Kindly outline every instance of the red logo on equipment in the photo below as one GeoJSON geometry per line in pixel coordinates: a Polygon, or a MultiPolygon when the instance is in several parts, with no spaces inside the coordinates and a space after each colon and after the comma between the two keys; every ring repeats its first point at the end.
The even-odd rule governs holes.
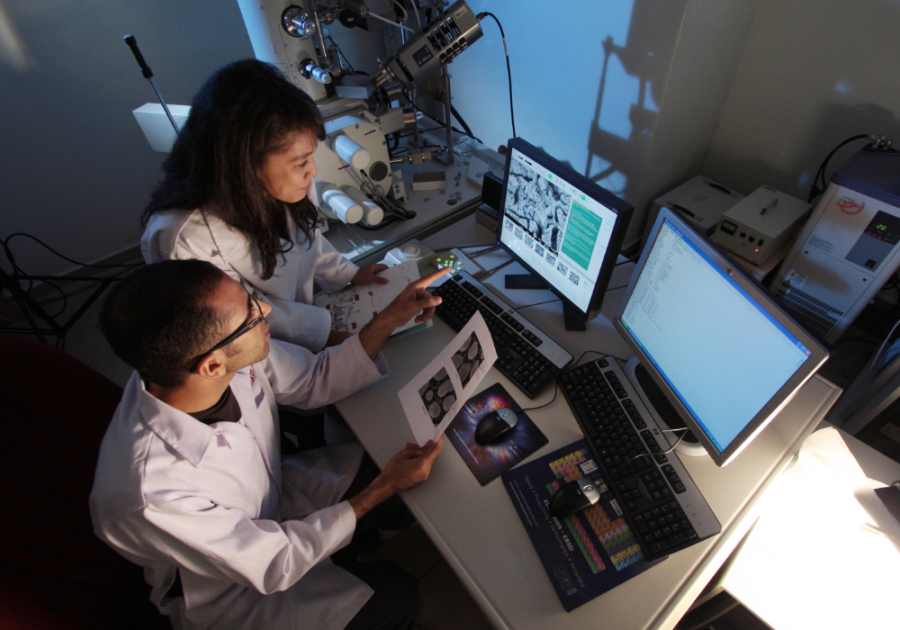
{"type": "Polygon", "coordinates": [[[844,197],[835,203],[843,213],[850,215],[856,215],[863,211],[865,207],[865,201],[860,203],[848,197],[844,197]]]}

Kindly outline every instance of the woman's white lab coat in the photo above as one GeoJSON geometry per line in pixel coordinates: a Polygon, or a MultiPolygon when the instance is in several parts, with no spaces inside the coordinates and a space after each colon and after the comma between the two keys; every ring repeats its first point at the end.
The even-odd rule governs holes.
{"type": "Polygon", "coordinates": [[[273,277],[262,280],[263,263],[258,248],[240,231],[229,226],[217,217],[215,207],[209,205],[192,211],[174,210],[153,214],[141,239],[142,255],[148,263],[169,259],[199,259],[211,262],[271,305],[272,311],[268,318],[272,335],[315,351],[323,349],[331,329],[331,317],[329,311],[312,305],[314,278],[325,292],[334,292],[349,283],[359,268],[338,252],[316,229],[313,242],[297,242],[278,262],[273,277]]]}

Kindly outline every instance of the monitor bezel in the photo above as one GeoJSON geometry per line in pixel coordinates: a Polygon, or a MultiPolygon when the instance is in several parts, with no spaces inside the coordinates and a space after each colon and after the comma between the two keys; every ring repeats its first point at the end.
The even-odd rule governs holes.
{"type": "Polygon", "coordinates": [[[499,220],[496,231],[496,243],[533,276],[545,283],[547,288],[562,300],[564,304],[575,311],[586,320],[599,310],[616,264],[634,208],[629,204],[595,182],[577,172],[573,168],[550,156],[542,150],[519,137],[508,140],[499,220]],[[514,149],[551,171],[561,179],[565,180],[608,208],[616,215],[615,225],[590,299],[586,310],[575,304],[505,244],[500,240],[506,215],[506,202],[511,162],[514,149]]]}
{"type": "Polygon", "coordinates": [[[782,309],[769,292],[725,252],[717,247],[706,237],[668,208],[663,207],[660,211],[647,240],[628,286],[618,308],[613,322],[616,329],[623,337],[647,370],[653,380],[676,409],[684,422],[701,443],[718,466],[724,466],[735,458],[793,398],[799,390],[816,372],[828,358],[829,352],[814,336],[782,309]],[[647,259],[665,221],[670,222],[730,277],[774,318],[811,351],[810,357],[724,449],[720,451],[704,432],[700,424],[681,401],[622,323],[622,318],[642,272],[647,259]]]}

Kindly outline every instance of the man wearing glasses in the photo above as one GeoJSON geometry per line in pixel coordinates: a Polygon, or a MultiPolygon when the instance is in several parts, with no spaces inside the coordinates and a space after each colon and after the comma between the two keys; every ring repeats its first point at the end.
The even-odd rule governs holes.
{"type": "Polygon", "coordinates": [[[297,346],[268,339],[268,305],[255,299],[238,283],[207,262],[174,260],[149,265],[136,271],[109,294],[100,316],[102,330],[116,354],[135,369],[102,444],[91,500],[91,511],[96,533],[122,555],[144,568],[153,601],[177,628],[412,628],[421,605],[414,581],[394,568],[344,563],[346,570],[331,563],[330,556],[349,543],[359,519],[390,497],[427,479],[443,442],[405,446],[369,485],[358,491],[350,485],[363,457],[360,445],[348,444],[307,451],[283,462],[280,456],[277,403],[308,409],[330,404],[385,376],[387,366],[379,351],[393,330],[411,319],[427,321],[440,301],[424,289],[447,270],[414,281],[357,336],[317,354],[297,346]]]}

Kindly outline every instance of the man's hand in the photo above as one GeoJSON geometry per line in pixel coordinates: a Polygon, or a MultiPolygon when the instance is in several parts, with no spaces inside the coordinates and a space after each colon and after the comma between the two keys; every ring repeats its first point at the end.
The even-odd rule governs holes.
{"type": "Polygon", "coordinates": [[[361,343],[370,358],[374,359],[380,351],[387,339],[397,327],[404,325],[415,316],[415,323],[427,322],[433,316],[435,307],[441,303],[441,298],[431,296],[425,288],[437,279],[450,272],[449,266],[410,283],[389,306],[384,309],[371,321],[362,330],[359,334],[361,343]]]}
{"type": "Polygon", "coordinates": [[[413,487],[426,480],[429,476],[435,460],[442,450],[444,439],[443,435],[435,442],[430,441],[422,447],[408,443],[405,448],[390,459],[380,474],[370,486],[349,500],[358,520],[371,509],[395,494],[413,487]]]}
{"type": "Polygon", "coordinates": [[[338,331],[332,330],[329,335],[324,346],[325,348],[338,345],[342,343],[347,339],[353,336],[353,333],[348,332],[344,331],[338,331]]]}
{"type": "Polygon", "coordinates": [[[355,285],[359,285],[371,283],[385,284],[389,283],[388,279],[375,274],[388,268],[386,265],[373,263],[360,268],[351,280],[351,284],[355,285]]]}

